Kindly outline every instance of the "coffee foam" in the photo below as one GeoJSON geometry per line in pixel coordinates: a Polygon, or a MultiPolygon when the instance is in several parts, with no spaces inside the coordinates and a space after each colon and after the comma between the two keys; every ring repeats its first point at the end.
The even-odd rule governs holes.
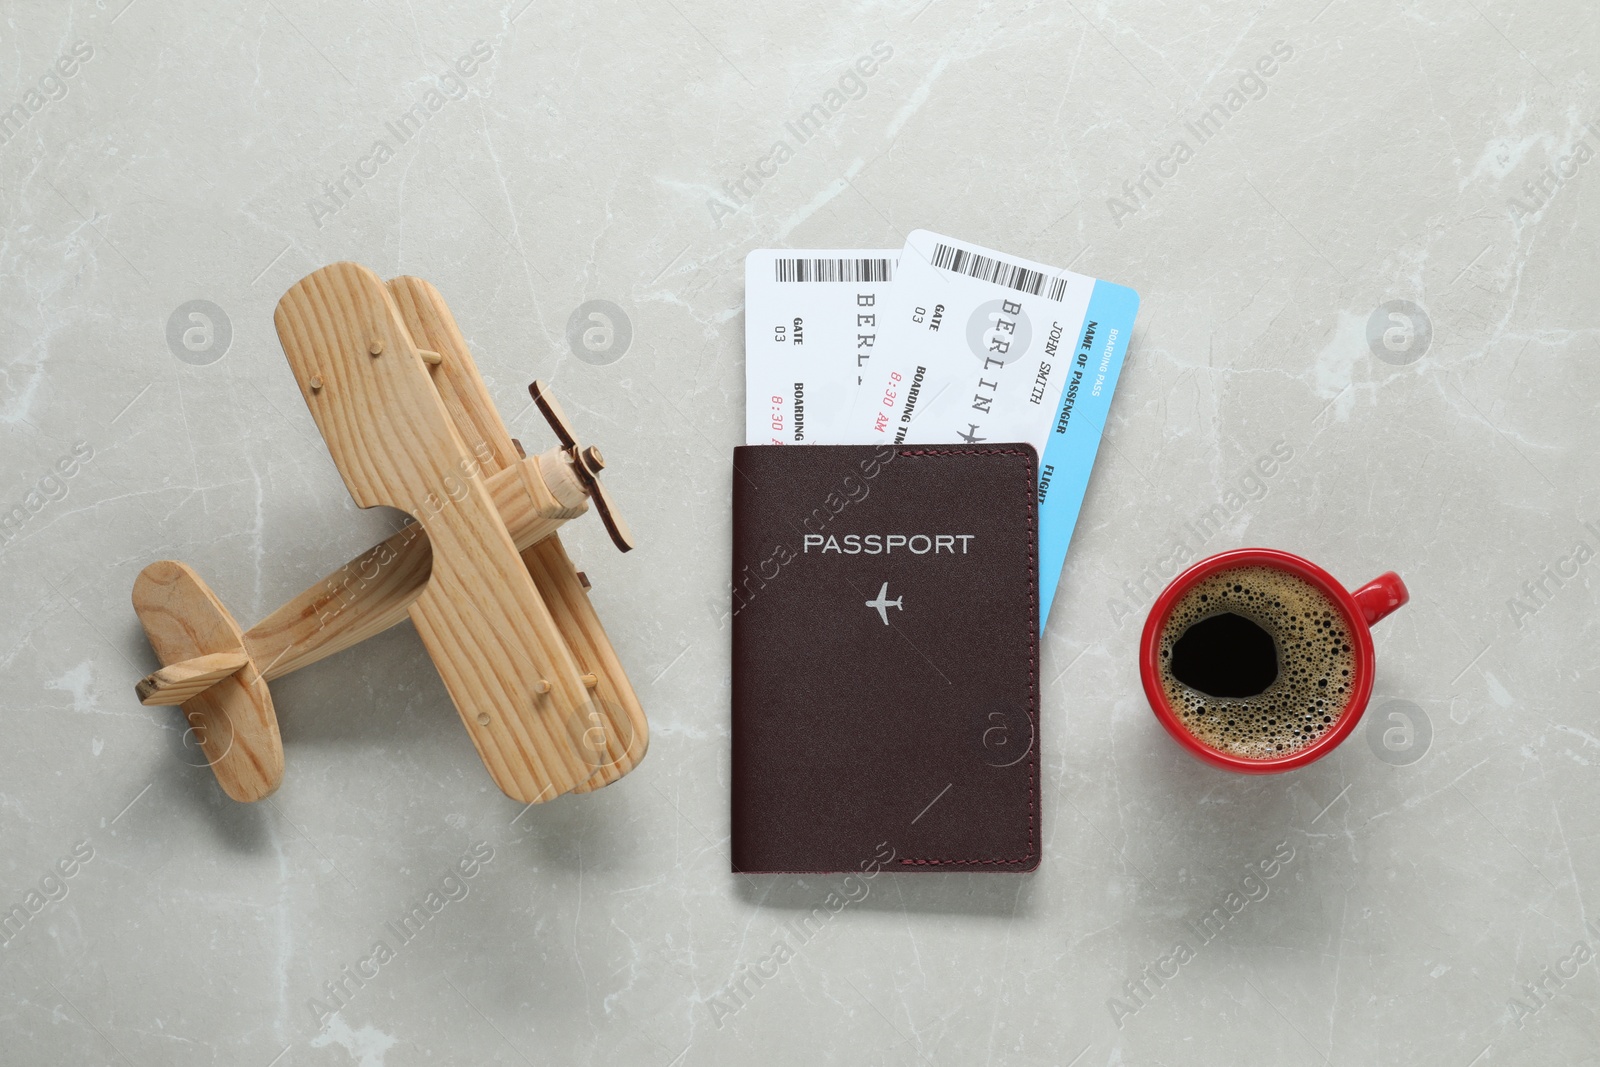
{"type": "Polygon", "coordinates": [[[1265,566],[1245,566],[1220,572],[1193,586],[1174,606],[1162,631],[1159,651],[1161,680],[1166,697],[1186,729],[1206,746],[1236,756],[1259,759],[1278,758],[1305,748],[1331,731],[1347,708],[1353,689],[1355,669],[1354,641],[1342,612],[1315,586],[1293,574],[1265,566]],[[1195,622],[1229,612],[1251,619],[1274,638],[1279,666],[1277,679],[1263,693],[1247,698],[1219,698],[1194,690],[1176,679],[1171,671],[1173,645],[1195,622]]]}

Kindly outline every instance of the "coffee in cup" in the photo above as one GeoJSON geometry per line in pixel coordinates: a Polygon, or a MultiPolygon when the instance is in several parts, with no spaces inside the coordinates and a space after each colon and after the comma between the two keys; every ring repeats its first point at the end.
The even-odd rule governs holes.
{"type": "Polygon", "coordinates": [[[1147,696],[1162,725],[1191,753],[1214,764],[1250,774],[1286,770],[1318,759],[1347,736],[1363,713],[1373,685],[1374,657],[1369,627],[1409,598],[1403,582],[1391,571],[1352,593],[1319,567],[1290,553],[1267,549],[1239,549],[1200,561],[1174,579],[1152,607],[1141,642],[1141,671],[1147,696]]]}
{"type": "Polygon", "coordinates": [[[1352,635],[1337,605],[1300,577],[1273,567],[1254,565],[1219,571],[1190,588],[1175,604],[1162,630],[1160,656],[1163,689],[1184,726],[1207,746],[1245,758],[1281,757],[1305,748],[1327,734],[1349,704],[1355,661],[1352,635]]]}

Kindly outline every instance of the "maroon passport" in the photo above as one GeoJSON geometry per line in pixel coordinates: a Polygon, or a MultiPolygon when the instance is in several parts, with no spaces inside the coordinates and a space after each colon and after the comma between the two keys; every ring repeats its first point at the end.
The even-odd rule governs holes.
{"type": "Polygon", "coordinates": [[[738,872],[836,872],[868,867],[907,871],[1032,871],[1040,859],[1036,453],[1027,443],[987,446],[746,446],[735,449],[732,622],[732,868],[738,872]]]}

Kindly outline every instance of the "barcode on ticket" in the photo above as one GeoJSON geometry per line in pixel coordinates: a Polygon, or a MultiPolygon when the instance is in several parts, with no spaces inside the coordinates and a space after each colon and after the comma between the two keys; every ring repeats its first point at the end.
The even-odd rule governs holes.
{"type": "Polygon", "coordinates": [[[776,282],[892,282],[894,261],[886,258],[780,258],[775,261],[776,282]]]}
{"type": "Polygon", "coordinates": [[[1043,272],[942,244],[936,244],[932,262],[935,267],[1037,296],[1041,294],[1054,301],[1061,302],[1066,292],[1068,280],[1064,277],[1051,277],[1043,272]]]}

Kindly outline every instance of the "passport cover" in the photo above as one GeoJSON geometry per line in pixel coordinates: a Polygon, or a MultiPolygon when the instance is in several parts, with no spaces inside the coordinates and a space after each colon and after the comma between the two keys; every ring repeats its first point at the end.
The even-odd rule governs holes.
{"type": "Polygon", "coordinates": [[[1040,857],[1036,452],[1027,443],[976,446],[746,446],[735,449],[732,602],[732,853],[735,872],[830,872],[878,868],[907,871],[1032,871],[1040,857]]]}

